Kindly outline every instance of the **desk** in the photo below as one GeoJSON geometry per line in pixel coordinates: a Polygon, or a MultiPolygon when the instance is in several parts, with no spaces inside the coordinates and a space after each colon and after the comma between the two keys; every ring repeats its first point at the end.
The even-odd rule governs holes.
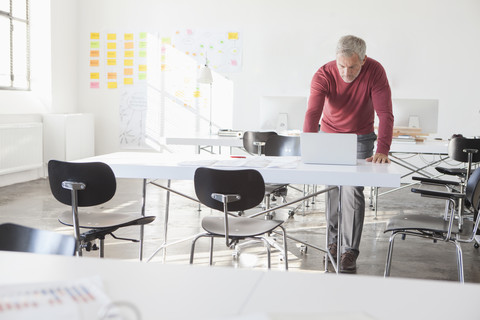
{"type": "Polygon", "coordinates": [[[232,137],[213,135],[205,135],[201,136],[179,137],[165,137],[165,144],[176,145],[193,145],[197,147],[196,152],[200,153],[201,150],[205,150],[213,154],[212,146],[218,146],[219,154],[221,154],[221,147],[229,147],[231,152],[232,147],[243,148],[243,139],[240,137],[232,137]],[[207,150],[208,146],[212,149],[207,150]]]}
{"type": "Polygon", "coordinates": [[[294,272],[282,272],[214,267],[151,263],[105,259],[41,255],[26,253],[0,252],[0,286],[38,282],[69,281],[86,277],[99,276],[104,285],[104,293],[114,301],[127,301],[134,304],[141,312],[143,320],[158,319],[180,320],[193,319],[231,320],[236,319],[280,319],[266,316],[276,314],[284,315],[282,319],[323,319],[335,317],[335,319],[389,319],[394,320],[413,319],[478,319],[477,301],[480,284],[459,284],[455,282],[413,280],[353,275],[340,275],[334,277],[330,274],[294,272]],[[346,308],[344,299],[346,290],[353,297],[346,308]],[[448,304],[442,303],[443,295],[448,295],[448,304]]]}
{"type": "MultiPolygon", "coordinates": [[[[193,180],[195,171],[199,166],[214,166],[221,162],[222,166],[218,169],[241,169],[252,168],[258,170],[266,182],[271,183],[314,184],[341,186],[361,186],[396,187],[400,186],[400,175],[393,166],[386,164],[375,164],[358,159],[356,166],[324,165],[314,165],[301,163],[299,157],[264,157],[254,156],[243,159],[233,159],[228,156],[208,155],[188,155],[134,152],[120,152],[79,160],[80,161],[97,161],[107,163],[113,170],[117,178],[139,178],[144,180],[144,203],[142,209],[142,215],[145,209],[145,193],[146,179],[168,179],[166,190],[170,191],[170,180],[193,180]],[[252,164],[258,164],[257,160],[270,163],[262,167],[252,164]],[[238,161],[251,161],[246,165],[238,166],[238,161]],[[294,165],[285,166],[284,164],[293,162],[294,165]]],[[[169,191],[167,195],[165,218],[165,240],[161,248],[166,247],[168,219],[169,197],[169,191]]],[[[341,213],[338,220],[341,226],[341,213]]],[[[342,239],[339,234],[338,239],[342,239]]]]}

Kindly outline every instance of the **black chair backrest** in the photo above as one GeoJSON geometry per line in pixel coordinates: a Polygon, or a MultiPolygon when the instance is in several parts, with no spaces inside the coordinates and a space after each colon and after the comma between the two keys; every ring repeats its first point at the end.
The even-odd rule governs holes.
{"type": "Polygon", "coordinates": [[[300,141],[300,136],[292,136],[274,135],[270,137],[266,140],[265,151],[265,156],[301,156],[300,141]]]}
{"type": "Polygon", "coordinates": [[[228,204],[228,211],[240,211],[247,210],[256,206],[263,201],[265,190],[265,184],[263,178],[259,172],[251,169],[239,170],[221,170],[201,167],[195,171],[194,180],[194,186],[197,197],[201,203],[211,208],[222,211],[224,210],[222,203],[216,200],[211,197],[212,193],[227,194],[233,194],[240,195],[242,199],[228,204]]]}
{"type": "Polygon", "coordinates": [[[456,161],[467,163],[468,161],[468,153],[462,151],[465,149],[475,149],[479,151],[475,154],[473,154],[473,162],[480,162],[480,139],[472,139],[461,137],[457,137],[451,139],[448,146],[448,153],[450,158],[456,161]]]}
{"type": "Polygon", "coordinates": [[[57,233],[50,231],[37,229],[10,223],[0,224],[0,250],[7,251],[27,252],[43,254],[52,254],[73,256],[75,252],[76,241],[75,241],[74,237],[57,233]]]}
{"type": "Polygon", "coordinates": [[[116,191],[116,180],[113,171],[107,164],[99,162],[78,163],[50,160],[48,164],[48,172],[51,191],[55,198],[60,202],[67,205],[72,205],[71,191],[62,187],[62,182],[67,181],[84,183],[87,187],[83,190],[78,191],[78,206],[81,207],[98,205],[109,201],[114,195],[116,191]]]}
{"type": "Polygon", "coordinates": [[[467,182],[466,193],[466,199],[471,203],[477,213],[480,208],[480,168],[476,168],[478,169],[474,170],[467,182]]]}
{"type": "Polygon", "coordinates": [[[250,153],[257,155],[258,153],[258,148],[261,148],[261,154],[265,154],[265,147],[263,146],[258,146],[254,145],[254,142],[266,142],[270,137],[278,135],[276,134],[278,133],[271,131],[260,132],[258,131],[246,131],[243,136],[243,145],[245,150],[250,153]]]}

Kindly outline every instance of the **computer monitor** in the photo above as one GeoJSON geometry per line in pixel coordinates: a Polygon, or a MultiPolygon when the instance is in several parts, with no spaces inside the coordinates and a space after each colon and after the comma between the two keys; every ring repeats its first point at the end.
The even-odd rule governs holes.
{"type": "Polygon", "coordinates": [[[305,115],[307,107],[308,98],[303,96],[262,96],[260,104],[260,130],[273,130],[280,132],[290,130],[302,130],[305,115]]]}
{"type": "Polygon", "coordinates": [[[420,128],[422,133],[429,133],[427,134],[437,133],[438,123],[438,107],[439,101],[435,99],[393,99],[394,127],[411,127],[420,128]]]}

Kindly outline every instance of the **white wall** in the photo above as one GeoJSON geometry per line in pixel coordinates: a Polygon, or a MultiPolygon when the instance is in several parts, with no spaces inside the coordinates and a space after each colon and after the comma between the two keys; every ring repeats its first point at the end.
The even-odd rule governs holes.
{"type": "Polygon", "coordinates": [[[0,92],[2,103],[0,113],[31,112],[79,112],[94,113],[96,117],[96,154],[118,150],[118,98],[116,92],[88,89],[88,34],[100,30],[127,30],[171,32],[178,28],[239,29],[243,35],[243,71],[239,73],[224,75],[234,82],[233,129],[256,129],[258,121],[260,98],[265,95],[307,95],[312,74],[324,63],[334,58],[334,50],[337,39],[343,34],[355,34],[367,40],[367,55],[380,61],[386,69],[395,98],[422,98],[439,100],[439,136],[447,137],[454,133],[478,136],[477,124],[480,119],[480,104],[476,96],[477,81],[480,65],[476,63],[480,49],[480,18],[480,0],[406,0],[402,1],[380,0],[300,0],[296,1],[276,0],[245,0],[241,1],[215,0],[196,1],[188,0],[167,1],[163,0],[52,0],[52,45],[51,50],[52,74],[51,91],[43,94],[52,97],[51,101],[37,96],[35,101],[27,100],[29,93],[13,94],[20,97],[11,98],[11,93],[0,92]]]}

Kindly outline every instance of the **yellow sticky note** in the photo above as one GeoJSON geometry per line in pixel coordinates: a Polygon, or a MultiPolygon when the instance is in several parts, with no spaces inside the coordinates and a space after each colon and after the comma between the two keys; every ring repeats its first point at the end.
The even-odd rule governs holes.
{"type": "Polygon", "coordinates": [[[197,90],[193,92],[193,96],[197,98],[200,97],[200,91],[197,90]]]}
{"type": "Polygon", "coordinates": [[[90,73],[90,79],[99,79],[99,73],[97,72],[93,73],[90,73]]]}
{"type": "Polygon", "coordinates": [[[116,65],[116,59],[107,59],[107,65],[113,66],[116,65]]]}
{"type": "Polygon", "coordinates": [[[238,40],[238,32],[229,32],[228,35],[228,39],[231,40],[238,40]]]}
{"type": "Polygon", "coordinates": [[[92,32],[90,35],[90,39],[98,39],[100,38],[100,34],[95,32],[92,32]]]}
{"type": "Polygon", "coordinates": [[[116,42],[108,42],[107,45],[107,49],[112,50],[116,49],[116,42]]]}
{"type": "Polygon", "coordinates": [[[147,66],[145,65],[139,65],[139,70],[140,72],[144,72],[147,71],[147,66]]]}
{"type": "Polygon", "coordinates": [[[124,54],[125,57],[134,57],[134,51],[128,50],[129,51],[125,51],[124,54]]]}
{"type": "Polygon", "coordinates": [[[133,66],[133,59],[125,59],[124,61],[124,65],[127,66],[133,66]]]}
{"type": "Polygon", "coordinates": [[[107,51],[107,58],[116,58],[116,51],[107,51]]]}
{"type": "Polygon", "coordinates": [[[124,35],[124,40],[133,40],[134,38],[134,37],[133,33],[129,33],[124,35]]]}
{"type": "Polygon", "coordinates": [[[146,39],[147,37],[147,33],[145,32],[140,32],[139,37],[141,39],[146,39]]]}
{"type": "Polygon", "coordinates": [[[114,33],[111,33],[107,34],[107,40],[116,40],[116,34],[114,33]]]}
{"type": "Polygon", "coordinates": [[[133,84],[133,78],[124,78],[124,83],[125,85],[129,85],[133,84]]]}
{"type": "Polygon", "coordinates": [[[133,68],[124,68],[124,75],[133,75],[133,68]]]}
{"type": "Polygon", "coordinates": [[[147,77],[148,76],[144,73],[142,73],[138,75],[140,81],[141,80],[145,80],[147,77]]]}
{"type": "Polygon", "coordinates": [[[100,46],[98,41],[91,41],[90,43],[90,47],[96,49],[100,48],[98,47],[100,46]]]}
{"type": "Polygon", "coordinates": [[[99,65],[99,60],[90,60],[90,67],[98,67],[99,65]]]}
{"type": "Polygon", "coordinates": [[[107,74],[107,78],[110,79],[117,79],[117,73],[115,72],[108,72],[107,74]]]}
{"type": "Polygon", "coordinates": [[[134,47],[134,43],[132,42],[125,42],[124,45],[124,49],[133,49],[134,47]]]}
{"type": "Polygon", "coordinates": [[[90,57],[99,57],[99,50],[91,50],[90,53],[90,57]]]}
{"type": "Polygon", "coordinates": [[[108,88],[111,89],[117,88],[117,82],[108,82],[108,88]]]}

